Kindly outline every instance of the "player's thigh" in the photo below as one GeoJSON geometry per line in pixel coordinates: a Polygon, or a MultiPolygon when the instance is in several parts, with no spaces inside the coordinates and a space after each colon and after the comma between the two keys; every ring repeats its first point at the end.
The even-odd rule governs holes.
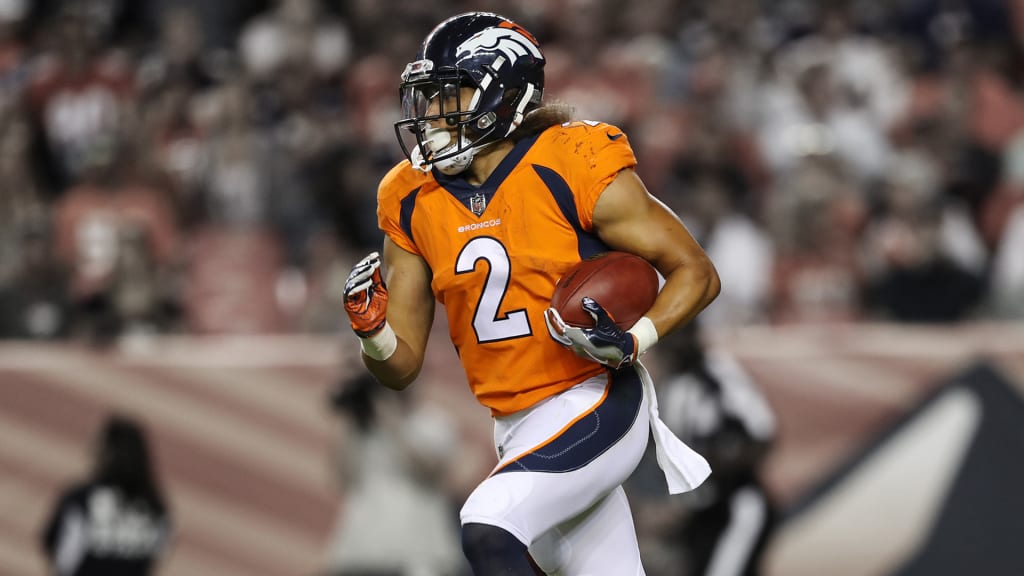
{"type": "Polygon", "coordinates": [[[595,505],[578,516],[553,528],[539,537],[530,548],[530,553],[539,567],[551,576],[602,576],[608,574],[627,576],[644,576],[644,571],[641,562],[637,540],[631,512],[624,490],[620,486],[603,498],[595,505]]]}
{"type": "Polygon", "coordinates": [[[506,456],[492,474],[473,491],[462,509],[462,523],[479,522],[503,527],[528,545],[543,533],[579,515],[592,507],[629,477],[642,456],[649,436],[649,421],[641,384],[633,370],[619,372],[610,384],[590,381],[547,402],[520,422],[512,422],[512,434],[496,434],[496,442],[509,448],[506,456]]]}

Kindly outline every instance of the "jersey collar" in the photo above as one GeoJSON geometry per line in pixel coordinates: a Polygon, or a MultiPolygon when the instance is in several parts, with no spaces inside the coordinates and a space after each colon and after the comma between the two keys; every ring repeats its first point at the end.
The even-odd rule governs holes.
{"type": "Polygon", "coordinates": [[[513,148],[501,161],[492,173],[479,187],[471,184],[461,175],[448,176],[435,169],[431,171],[437,183],[472,211],[471,201],[473,197],[482,194],[488,205],[493,196],[504,181],[527,153],[539,137],[540,133],[529,136],[518,141],[513,148]]]}

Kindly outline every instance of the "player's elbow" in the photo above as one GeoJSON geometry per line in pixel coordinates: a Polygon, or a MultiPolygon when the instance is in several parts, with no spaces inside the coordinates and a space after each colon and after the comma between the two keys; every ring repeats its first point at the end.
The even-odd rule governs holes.
{"type": "Polygon", "coordinates": [[[422,366],[422,362],[400,362],[377,361],[363,355],[364,364],[373,375],[379,384],[391,389],[399,391],[406,389],[418,376],[422,366]]]}
{"type": "Polygon", "coordinates": [[[378,376],[378,381],[386,387],[397,391],[401,391],[405,389],[415,381],[419,374],[419,368],[413,371],[402,373],[392,373],[382,377],[378,376]]]}
{"type": "Polygon", "coordinates": [[[393,380],[391,385],[387,386],[393,389],[401,391],[405,389],[415,381],[419,374],[419,368],[409,373],[404,374],[393,380]]]}
{"type": "Polygon", "coordinates": [[[709,258],[706,255],[702,257],[699,267],[699,274],[704,283],[705,288],[704,293],[703,304],[705,307],[717,298],[721,291],[721,280],[716,268],[709,258]]]}

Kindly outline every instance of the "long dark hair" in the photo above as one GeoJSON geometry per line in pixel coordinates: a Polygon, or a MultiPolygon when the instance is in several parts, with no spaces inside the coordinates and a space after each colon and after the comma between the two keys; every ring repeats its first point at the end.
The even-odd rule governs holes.
{"type": "Polygon", "coordinates": [[[161,490],[155,475],[146,433],[141,424],[128,416],[116,414],[107,419],[100,434],[97,460],[94,476],[95,483],[116,487],[129,497],[145,501],[158,510],[164,511],[164,504],[161,490]]]}
{"type": "Polygon", "coordinates": [[[508,138],[514,142],[543,131],[552,126],[571,121],[575,110],[569,105],[557,102],[552,102],[543,105],[529,112],[522,122],[508,138]]]}

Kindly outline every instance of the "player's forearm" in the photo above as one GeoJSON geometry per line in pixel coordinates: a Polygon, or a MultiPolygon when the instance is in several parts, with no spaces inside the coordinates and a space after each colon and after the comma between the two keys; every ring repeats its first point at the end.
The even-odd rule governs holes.
{"type": "Polygon", "coordinates": [[[402,340],[398,338],[396,347],[393,353],[385,359],[379,360],[372,358],[364,351],[362,358],[366,367],[381,384],[391,389],[402,390],[409,386],[417,377],[422,367],[422,359],[402,340]]]}
{"type": "Polygon", "coordinates": [[[719,276],[714,266],[706,256],[700,255],[677,267],[666,278],[666,282],[654,304],[647,315],[655,325],[659,336],[663,336],[680,326],[692,320],[718,296],[721,288],[719,276]]]}

